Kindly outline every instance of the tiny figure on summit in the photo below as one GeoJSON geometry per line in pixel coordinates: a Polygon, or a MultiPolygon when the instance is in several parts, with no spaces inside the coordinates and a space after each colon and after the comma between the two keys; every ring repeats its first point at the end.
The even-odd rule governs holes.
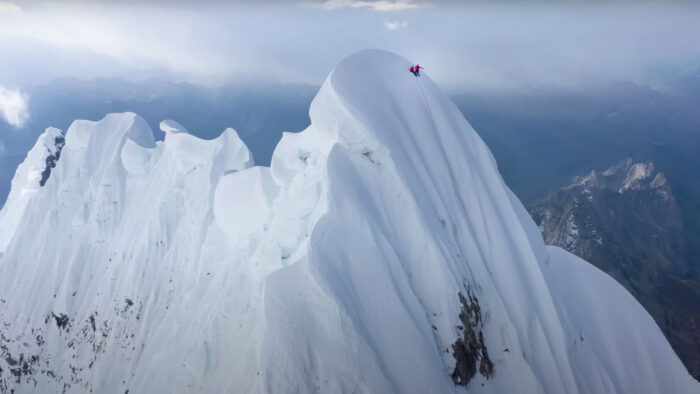
{"type": "Polygon", "coordinates": [[[417,77],[420,77],[420,69],[424,68],[417,64],[414,66],[412,65],[409,70],[412,73],[417,77]]]}

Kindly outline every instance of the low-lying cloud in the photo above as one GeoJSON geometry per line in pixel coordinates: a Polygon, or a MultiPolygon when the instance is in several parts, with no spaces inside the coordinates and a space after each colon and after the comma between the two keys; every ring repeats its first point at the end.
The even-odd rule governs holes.
{"type": "Polygon", "coordinates": [[[13,126],[18,128],[21,127],[28,118],[28,101],[27,96],[17,90],[8,89],[0,86],[0,116],[8,123],[13,126]]]}

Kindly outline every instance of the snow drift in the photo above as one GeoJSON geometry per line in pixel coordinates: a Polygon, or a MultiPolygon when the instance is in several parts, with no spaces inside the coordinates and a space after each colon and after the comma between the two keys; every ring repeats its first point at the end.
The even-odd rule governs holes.
{"type": "MultiPolygon", "coordinates": [[[[416,78],[407,71],[411,62],[384,51],[362,51],[343,60],[325,81],[310,109],[311,125],[300,134],[285,133],[274,153],[270,168],[254,167],[248,150],[231,128],[211,142],[198,139],[172,120],[161,123],[166,140],[156,143],[145,121],[133,114],[113,114],[98,122],[76,121],[66,133],[65,146],[43,187],[37,186],[36,171],[43,170],[56,144],[38,143],[18,170],[6,205],[0,213],[0,391],[73,392],[361,392],[384,393],[512,392],[529,393],[688,393],[700,391],[651,318],[621,286],[589,264],[557,248],[545,247],[535,224],[502,180],[490,151],[451,102],[427,76],[416,78]]],[[[48,130],[40,141],[56,140],[55,130],[48,130]]]]}

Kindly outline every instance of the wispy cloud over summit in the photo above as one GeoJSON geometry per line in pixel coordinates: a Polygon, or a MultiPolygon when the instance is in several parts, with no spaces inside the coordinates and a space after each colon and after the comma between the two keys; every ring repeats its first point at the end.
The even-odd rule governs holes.
{"type": "Polygon", "coordinates": [[[384,26],[387,30],[392,31],[394,31],[399,29],[408,27],[408,22],[406,21],[393,21],[385,20],[384,22],[384,26]]]}
{"type": "Polygon", "coordinates": [[[412,0],[378,0],[374,1],[352,0],[326,0],[321,2],[315,1],[305,1],[300,3],[303,7],[318,8],[332,10],[348,8],[363,8],[382,12],[397,11],[424,8],[431,4],[425,3],[419,3],[412,0]]]}
{"type": "Polygon", "coordinates": [[[7,12],[19,12],[23,9],[17,5],[12,3],[0,1],[0,13],[7,12]]]}

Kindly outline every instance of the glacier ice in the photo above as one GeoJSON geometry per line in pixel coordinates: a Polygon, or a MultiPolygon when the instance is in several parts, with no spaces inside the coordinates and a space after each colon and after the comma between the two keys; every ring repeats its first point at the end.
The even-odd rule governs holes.
{"type": "Polygon", "coordinates": [[[255,167],[249,151],[231,128],[212,141],[197,139],[174,121],[162,122],[165,140],[157,143],[145,122],[135,114],[113,114],[98,122],[76,121],[67,131],[60,159],[43,188],[32,174],[42,166],[57,130],[48,130],[17,170],[8,201],[0,214],[0,368],[0,391],[47,392],[299,392],[445,393],[466,391],[451,378],[456,372],[455,345],[477,337],[479,352],[469,359],[478,363],[487,356],[493,373],[474,368],[465,388],[474,393],[698,393],[700,386],[691,378],[649,315],[625,290],[605,274],[563,250],[545,246],[533,221],[502,179],[490,151],[452,103],[426,75],[418,79],[406,71],[411,62],[387,52],[373,50],[356,53],[335,66],[310,107],[311,126],[299,134],[285,133],[275,150],[270,168],[255,167]]]}
{"type": "Polygon", "coordinates": [[[271,177],[269,168],[257,166],[223,175],[217,185],[214,198],[214,214],[217,223],[227,234],[233,238],[250,236],[252,234],[261,232],[264,228],[272,201],[276,196],[278,188],[271,177]]]}

